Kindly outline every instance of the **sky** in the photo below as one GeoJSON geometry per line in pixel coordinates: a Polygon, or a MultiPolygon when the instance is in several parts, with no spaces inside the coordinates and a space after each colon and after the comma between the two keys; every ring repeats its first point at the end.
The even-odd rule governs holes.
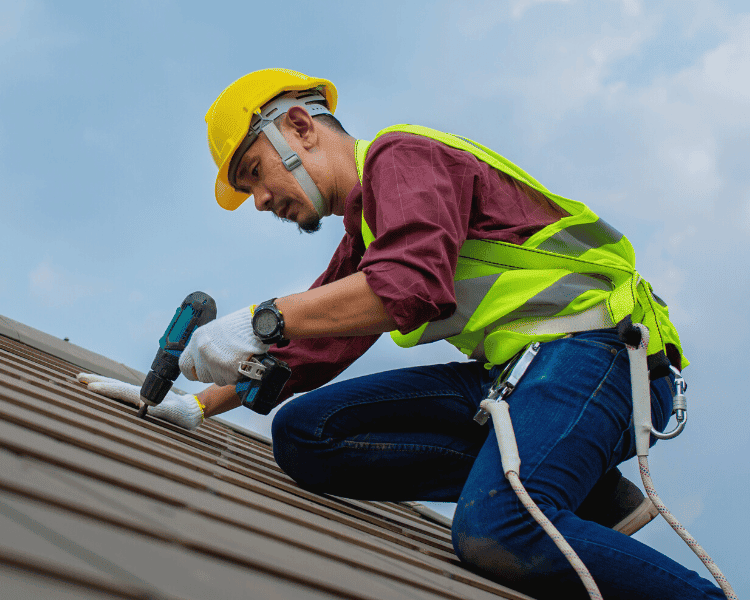
{"type": "MultiPolygon", "coordinates": [[[[740,597],[750,597],[750,510],[750,455],[745,362],[749,325],[747,306],[750,291],[750,9],[741,1],[548,0],[319,2],[148,1],[0,0],[0,314],[146,372],[176,307],[188,293],[201,289],[216,298],[220,317],[252,303],[306,289],[325,268],[344,231],[340,217],[329,217],[320,232],[309,237],[246,204],[232,213],[219,208],[213,195],[216,170],[207,147],[204,112],[230,82],[257,68],[284,67],[333,81],[340,97],[336,115],[352,135],[366,140],[393,123],[414,123],[467,136],[505,155],[557,194],[582,201],[632,241],[639,271],[667,303],[691,365],[686,371],[690,420],[683,435],[652,448],[649,461],[657,492],[725,572],[740,597]]],[[[405,351],[384,337],[340,378],[413,365],[463,359],[445,341],[405,351]]],[[[635,536],[707,577],[708,571],[661,519],[635,536]]],[[[270,419],[240,408],[224,416],[269,436],[270,419]]],[[[175,385],[191,393],[206,387],[180,378],[175,385]]],[[[641,481],[631,460],[622,467],[629,479],[641,481]]],[[[430,505],[451,515],[452,505],[430,505]]]]}

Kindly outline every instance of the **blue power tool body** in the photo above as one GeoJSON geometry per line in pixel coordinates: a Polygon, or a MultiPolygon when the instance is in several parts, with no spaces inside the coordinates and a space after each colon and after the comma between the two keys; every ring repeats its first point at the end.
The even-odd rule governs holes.
{"type": "Polygon", "coordinates": [[[141,417],[145,416],[148,406],[156,406],[162,401],[171,388],[174,382],[180,373],[179,360],[195,329],[211,321],[216,318],[217,311],[215,302],[209,295],[202,292],[194,292],[186,297],[175,314],[159,342],[159,348],[150,370],[141,388],[141,398],[144,403],[137,414],[141,417]]]}
{"type": "MultiPolygon", "coordinates": [[[[141,397],[143,404],[138,413],[138,417],[144,417],[149,406],[156,406],[163,400],[180,373],[179,360],[195,329],[206,324],[216,318],[217,311],[215,302],[209,295],[202,292],[195,292],[187,296],[176,312],[159,342],[159,348],[150,370],[141,388],[141,397]]],[[[241,377],[235,388],[243,406],[264,415],[268,414],[276,404],[282,389],[291,375],[291,370],[286,363],[268,354],[253,357],[237,366],[241,377]]]]}

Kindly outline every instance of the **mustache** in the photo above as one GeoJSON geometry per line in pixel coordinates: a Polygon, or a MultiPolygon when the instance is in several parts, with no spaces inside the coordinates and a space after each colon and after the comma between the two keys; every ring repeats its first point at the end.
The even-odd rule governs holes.
{"type": "Polygon", "coordinates": [[[289,222],[289,220],[284,217],[281,217],[279,214],[285,211],[289,212],[288,211],[292,201],[291,199],[283,199],[277,203],[275,207],[271,211],[274,217],[282,221],[289,222]]]}

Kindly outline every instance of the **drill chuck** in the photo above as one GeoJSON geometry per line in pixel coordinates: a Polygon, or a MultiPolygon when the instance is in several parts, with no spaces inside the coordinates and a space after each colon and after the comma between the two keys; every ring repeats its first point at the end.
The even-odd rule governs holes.
{"type": "Polygon", "coordinates": [[[141,398],[146,405],[153,406],[158,405],[166,396],[173,384],[174,379],[164,378],[160,376],[152,369],[148,374],[141,388],[141,398]]]}
{"type": "Polygon", "coordinates": [[[208,295],[202,292],[195,292],[187,296],[176,312],[173,318],[159,342],[159,349],[141,389],[141,398],[146,406],[156,406],[162,401],[171,388],[180,373],[179,364],[179,359],[195,329],[215,319],[217,311],[215,301],[208,295]]]}

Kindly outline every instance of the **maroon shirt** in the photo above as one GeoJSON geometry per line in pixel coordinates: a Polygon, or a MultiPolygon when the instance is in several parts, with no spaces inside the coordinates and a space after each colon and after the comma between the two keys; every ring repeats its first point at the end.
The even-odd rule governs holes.
{"type": "MultiPolygon", "coordinates": [[[[325,272],[314,282],[312,289],[361,271],[365,272],[368,283],[402,333],[407,333],[430,321],[448,318],[457,309],[453,281],[460,247],[466,239],[489,239],[521,244],[537,231],[567,214],[540,194],[527,194],[509,178],[467,152],[458,150],[426,137],[403,133],[389,133],[377,139],[370,148],[364,165],[362,185],[356,185],[346,199],[344,217],[345,234],[325,272]],[[362,210],[376,239],[365,249],[361,234],[362,210]]],[[[336,377],[375,343],[379,335],[294,340],[285,348],[274,350],[274,355],[290,364],[292,376],[281,395],[284,400],[293,394],[318,388],[336,377]]]]}

